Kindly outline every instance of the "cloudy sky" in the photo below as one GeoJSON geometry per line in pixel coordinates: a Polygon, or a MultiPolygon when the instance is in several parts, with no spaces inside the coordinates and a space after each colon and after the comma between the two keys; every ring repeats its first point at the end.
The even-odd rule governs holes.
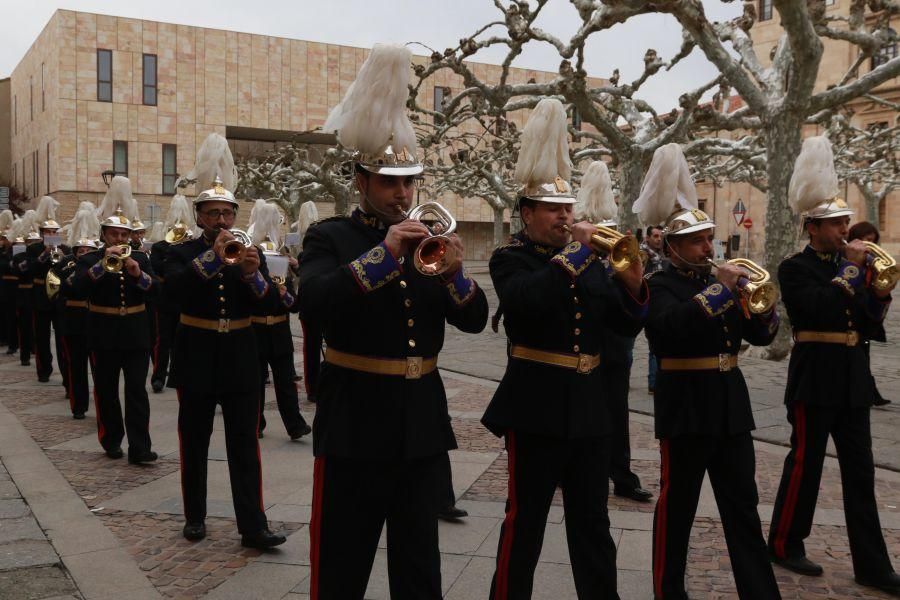
{"type": "MultiPolygon", "coordinates": [[[[128,2],[105,0],[30,0],[22,3],[3,0],[4,35],[0,53],[0,77],[8,77],[57,7],[90,12],[364,47],[380,42],[421,42],[437,50],[457,45],[460,38],[469,35],[482,25],[498,19],[499,13],[490,0],[255,0],[144,0],[128,2]]],[[[590,75],[608,77],[616,67],[620,69],[623,81],[630,81],[640,75],[645,50],[653,46],[665,60],[670,58],[680,46],[680,27],[670,16],[650,15],[590,37],[586,62],[590,75]]],[[[713,78],[714,69],[696,49],[693,54],[670,72],[655,77],[643,87],[639,96],[649,101],[661,112],[676,107],[678,95],[713,78]]],[[[580,19],[567,0],[551,0],[536,25],[566,40],[575,30],[580,19]]],[[[556,50],[546,45],[533,44],[515,61],[514,66],[556,71],[560,60],[556,50]]],[[[703,0],[708,17],[713,20],[727,20],[739,14],[741,3],[703,0]]],[[[477,61],[501,62],[502,51],[476,54],[477,61]]],[[[426,53],[419,47],[414,47],[415,53],[426,53]]]]}

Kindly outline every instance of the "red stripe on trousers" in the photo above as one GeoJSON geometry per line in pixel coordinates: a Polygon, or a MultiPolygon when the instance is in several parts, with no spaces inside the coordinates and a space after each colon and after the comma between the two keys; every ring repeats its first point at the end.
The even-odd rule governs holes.
{"type": "Polygon", "coordinates": [[[660,469],[661,487],[656,507],[656,520],[655,545],[653,567],[654,595],[659,600],[663,599],[663,592],[662,588],[666,554],[665,550],[667,521],[667,505],[670,483],[670,452],[668,439],[661,439],[660,443],[661,463],[660,469]]]}
{"type": "Polygon", "coordinates": [[[801,402],[794,406],[794,426],[796,434],[797,444],[794,454],[794,463],[783,507],[781,513],[774,545],[776,557],[787,558],[785,552],[785,544],[792,522],[796,506],[799,489],[803,475],[803,464],[805,459],[806,441],[805,407],[801,402]]]}
{"type": "Polygon", "coordinates": [[[68,382],[69,382],[68,390],[68,395],[70,403],[70,408],[74,413],[75,404],[74,391],[74,387],[72,383],[72,366],[71,355],[69,351],[68,344],[66,336],[62,336],[61,339],[63,349],[68,359],[66,361],[68,382]]]}
{"type": "Polygon", "coordinates": [[[497,567],[494,600],[502,600],[508,597],[508,588],[509,566],[514,534],[514,529],[518,508],[515,474],[516,464],[516,453],[515,434],[512,430],[507,435],[508,473],[508,500],[509,506],[507,510],[503,525],[503,538],[497,567]]]}
{"type": "Polygon", "coordinates": [[[90,357],[92,377],[94,382],[93,397],[94,397],[96,418],[98,429],[98,439],[102,445],[105,434],[105,428],[102,421],[97,388],[96,372],[96,357],[94,352],[90,352],[90,357]]]}
{"type": "Polygon", "coordinates": [[[325,457],[315,457],[314,462],[314,483],[312,501],[312,512],[310,522],[310,564],[311,568],[310,581],[310,600],[318,600],[319,588],[320,552],[323,493],[324,483],[325,457]]]}

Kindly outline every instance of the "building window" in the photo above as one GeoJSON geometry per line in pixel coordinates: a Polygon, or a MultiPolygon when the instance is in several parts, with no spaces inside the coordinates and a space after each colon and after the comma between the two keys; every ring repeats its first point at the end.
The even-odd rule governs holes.
{"type": "Polygon", "coordinates": [[[577,107],[572,106],[572,127],[577,131],[581,131],[582,127],[582,119],[579,111],[577,107]]]}
{"type": "Polygon", "coordinates": [[[36,196],[39,192],[39,153],[37,150],[32,153],[32,168],[33,172],[32,185],[32,193],[36,196]]]}
{"type": "Polygon", "coordinates": [[[448,87],[434,86],[434,111],[444,113],[447,104],[450,100],[451,93],[451,89],[448,87]]]}
{"type": "Polygon", "coordinates": [[[34,114],[33,97],[34,85],[33,80],[33,76],[29,78],[29,84],[30,106],[30,120],[33,121],[34,114]]]}
{"type": "Polygon", "coordinates": [[[764,21],[771,20],[773,16],[773,5],[772,0],[759,0],[759,8],[758,12],[759,16],[759,21],[764,21]]]}
{"type": "Polygon", "coordinates": [[[13,116],[14,124],[14,132],[16,135],[18,131],[17,108],[17,96],[14,96],[13,116]]]}
{"type": "Polygon", "coordinates": [[[46,145],[46,167],[45,172],[46,170],[47,191],[47,195],[51,194],[50,193],[50,145],[48,142],[46,145]]]}
{"type": "Polygon", "coordinates": [[[128,176],[128,146],[126,141],[116,140],[113,143],[113,167],[112,169],[117,175],[128,176]]]}
{"type": "Polygon", "coordinates": [[[153,54],[143,54],[143,105],[157,106],[157,56],[153,54]]]}
{"type": "Polygon", "coordinates": [[[41,65],[41,111],[44,112],[46,107],[45,92],[46,66],[44,62],[41,65]]]}
{"type": "MultiPolygon", "coordinates": [[[[888,62],[898,55],[898,51],[897,42],[892,43],[881,47],[871,56],[871,69],[874,69],[888,62]]],[[[895,33],[891,28],[890,32],[893,37],[897,37],[895,33]]]]}
{"type": "Polygon", "coordinates": [[[112,51],[105,49],[97,49],[97,101],[112,102],[112,51]]]}
{"type": "Polygon", "coordinates": [[[178,175],[176,171],[177,165],[177,146],[174,144],[162,144],[162,194],[169,195],[175,193],[175,183],[178,175]]]}

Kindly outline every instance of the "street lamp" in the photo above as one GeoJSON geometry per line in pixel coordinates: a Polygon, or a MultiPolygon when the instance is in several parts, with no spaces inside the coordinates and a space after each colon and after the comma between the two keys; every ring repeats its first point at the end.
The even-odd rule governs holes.
{"type": "Polygon", "coordinates": [[[114,170],[104,170],[101,174],[102,179],[105,184],[108,188],[113,178],[116,174],[114,170]]]}

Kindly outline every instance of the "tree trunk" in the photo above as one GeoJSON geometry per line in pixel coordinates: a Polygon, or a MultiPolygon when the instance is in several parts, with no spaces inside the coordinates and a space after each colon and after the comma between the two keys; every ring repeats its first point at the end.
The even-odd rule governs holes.
{"type": "Polygon", "coordinates": [[[882,198],[881,194],[874,192],[869,185],[856,183],[856,187],[860,192],[864,199],[865,207],[866,220],[874,225],[875,227],[880,229],[879,214],[880,203],[882,198]]]}
{"type": "MultiPolygon", "coordinates": [[[[788,190],[795,160],[799,154],[802,142],[801,137],[802,119],[791,114],[782,113],[771,116],[765,126],[767,154],[768,196],[765,232],[765,267],[773,278],[777,278],[778,267],[784,258],[796,250],[799,231],[788,203],[788,190]]],[[[779,333],[768,349],[766,358],[773,360],[782,360],[791,350],[791,330],[783,304],[779,303],[778,308],[782,323],[779,333]]]]}
{"type": "Polygon", "coordinates": [[[505,208],[501,208],[493,207],[494,218],[493,221],[493,248],[496,248],[505,242],[504,227],[504,218],[505,208]]]}
{"type": "Polygon", "coordinates": [[[644,174],[644,163],[639,157],[622,157],[619,169],[619,196],[618,227],[619,231],[625,232],[630,229],[634,233],[640,226],[638,216],[632,212],[632,205],[640,195],[644,174]]]}

